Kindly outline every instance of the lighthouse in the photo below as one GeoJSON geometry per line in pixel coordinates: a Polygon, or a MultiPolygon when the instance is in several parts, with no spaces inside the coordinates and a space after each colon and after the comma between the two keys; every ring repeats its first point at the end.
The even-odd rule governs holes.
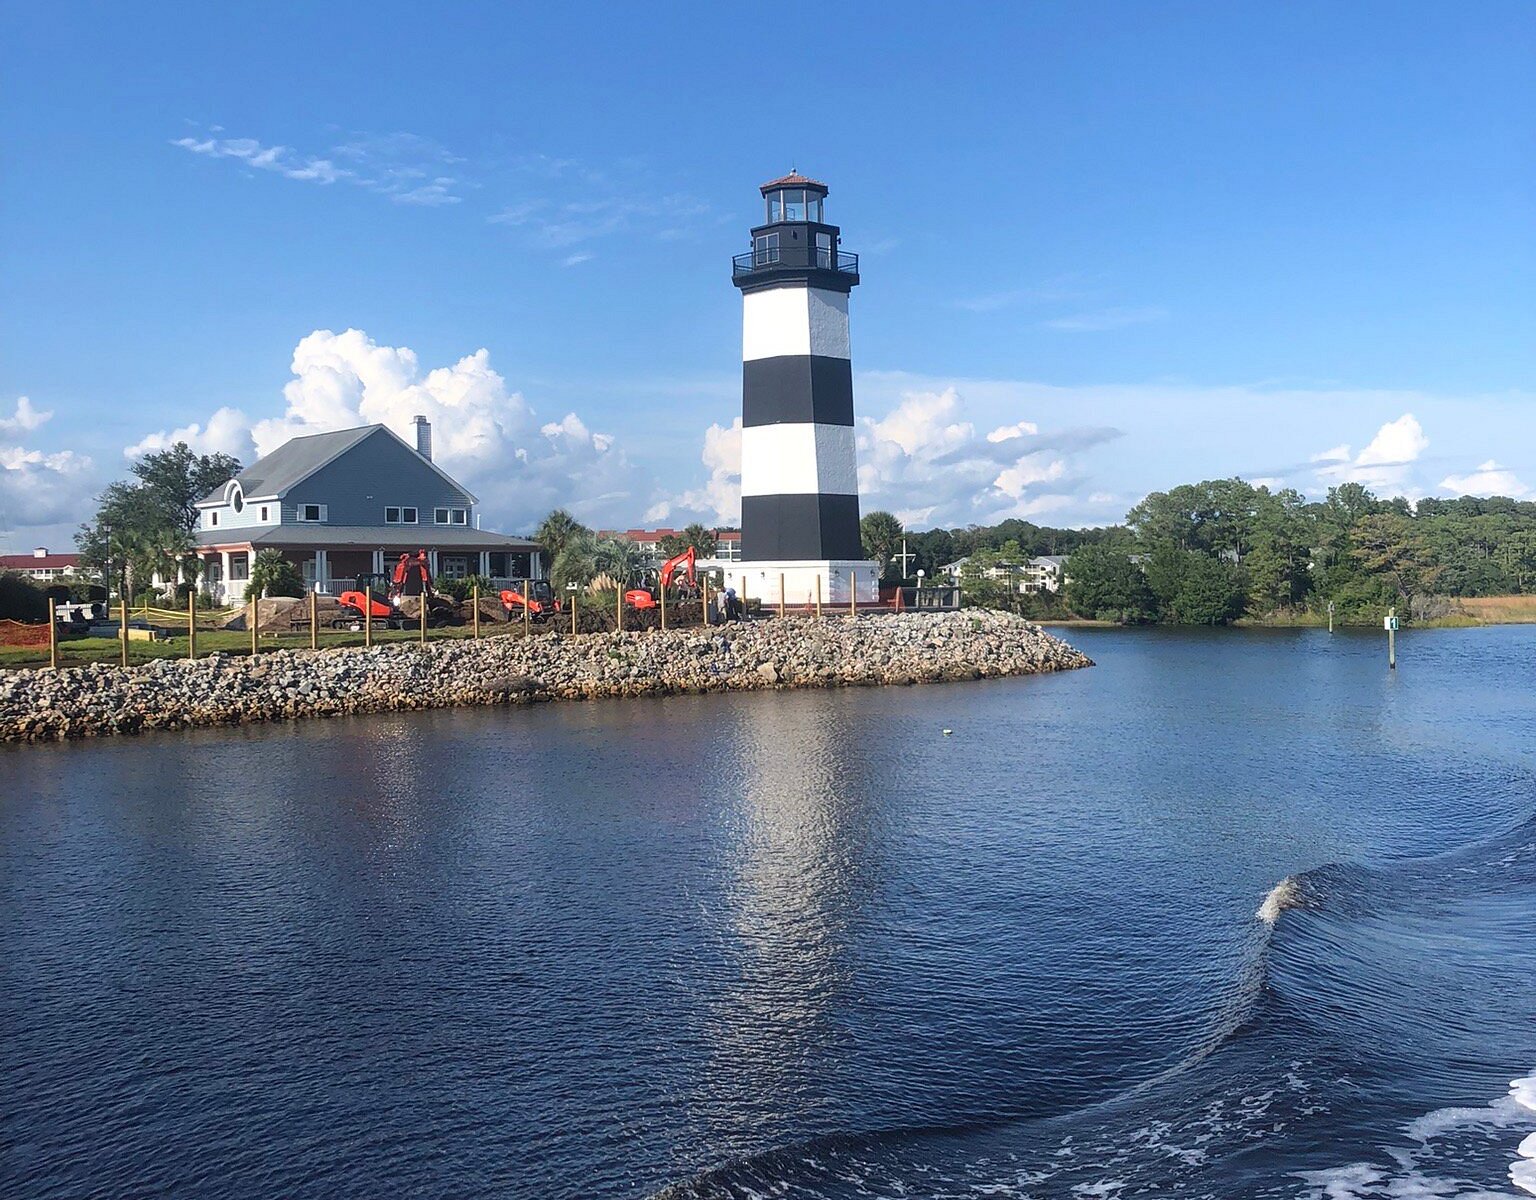
{"type": "Polygon", "coordinates": [[[841,250],[840,228],[825,222],[826,185],[794,172],[761,185],[765,222],[751,230],[751,250],[733,258],[733,281],[743,296],[742,517],[741,561],[726,577],[743,597],[756,597],[766,606],[812,604],[818,599],[834,604],[877,600],[879,566],[864,557],[861,541],[849,329],[849,297],[859,280],[857,255],[841,250]]]}

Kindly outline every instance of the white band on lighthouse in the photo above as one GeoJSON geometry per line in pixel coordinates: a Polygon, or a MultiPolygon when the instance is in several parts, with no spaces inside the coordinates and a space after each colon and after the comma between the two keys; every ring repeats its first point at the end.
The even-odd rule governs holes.
{"type": "Polygon", "coordinates": [[[848,294],[810,287],[792,285],[744,294],[743,361],[785,356],[818,356],[848,359],[850,355],[848,294]]]}
{"type": "Polygon", "coordinates": [[[855,431],[852,426],[813,424],[782,424],[747,427],[742,431],[742,470],[741,489],[743,497],[802,494],[857,495],[858,487],[855,453],[855,431]]]}

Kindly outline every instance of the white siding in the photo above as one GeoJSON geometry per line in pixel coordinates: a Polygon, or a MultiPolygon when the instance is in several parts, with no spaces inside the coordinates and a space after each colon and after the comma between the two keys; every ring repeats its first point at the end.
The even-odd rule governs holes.
{"type": "Polygon", "coordinates": [[[854,428],[845,425],[783,424],[751,427],[742,430],[742,495],[834,494],[849,495],[858,494],[854,428]]]}
{"type": "Polygon", "coordinates": [[[786,287],[744,294],[743,361],[791,355],[818,355],[848,359],[850,354],[847,294],[812,288],[786,287]]]}

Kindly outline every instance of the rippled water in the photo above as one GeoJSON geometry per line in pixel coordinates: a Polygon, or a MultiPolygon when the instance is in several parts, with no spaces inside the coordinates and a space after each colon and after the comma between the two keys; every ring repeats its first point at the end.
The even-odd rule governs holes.
{"type": "Polygon", "coordinates": [[[0,1196],[1017,1197],[1481,1197],[1536,1192],[1536,694],[1536,629],[1405,633],[1395,676],[1377,635],[1075,631],[1099,667],[1062,676],[925,688],[772,694],[427,714],[0,751],[0,1196]]]}

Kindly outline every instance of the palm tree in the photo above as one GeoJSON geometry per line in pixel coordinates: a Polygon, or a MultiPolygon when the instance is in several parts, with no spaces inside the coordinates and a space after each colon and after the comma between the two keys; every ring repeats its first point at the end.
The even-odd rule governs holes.
{"type": "Polygon", "coordinates": [[[551,582],[557,591],[563,591],[569,583],[585,585],[598,573],[590,540],[577,539],[568,542],[554,559],[551,569],[551,582]]]}
{"type": "Polygon", "coordinates": [[[572,517],[566,510],[556,508],[549,513],[534,532],[534,539],[542,548],[543,555],[548,563],[553,564],[572,541],[591,535],[591,531],[572,517]]]}
{"type": "Polygon", "coordinates": [[[699,523],[695,522],[687,526],[682,532],[682,538],[686,547],[691,546],[695,550],[698,557],[709,558],[715,553],[717,541],[716,534],[699,523]]]}
{"type": "Polygon", "coordinates": [[[603,538],[594,543],[592,552],[596,567],[600,572],[610,575],[623,586],[628,586],[639,573],[644,564],[644,557],[635,543],[625,538],[603,538]]]}
{"type": "Polygon", "coordinates": [[[891,559],[900,543],[904,532],[901,522],[892,514],[886,511],[877,510],[866,515],[860,523],[861,542],[865,554],[879,565],[882,579],[890,573],[891,559]]]}

